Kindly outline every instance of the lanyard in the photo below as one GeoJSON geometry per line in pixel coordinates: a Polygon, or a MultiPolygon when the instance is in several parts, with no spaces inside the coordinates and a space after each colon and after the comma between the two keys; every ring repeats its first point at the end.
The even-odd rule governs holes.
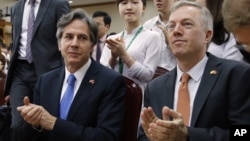
{"type": "MultiPolygon", "coordinates": [[[[143,31],[143,26],[141,26],[137,31],[131,40],[126,48],[126,52],[131,45],[135,39],[138,35],[140,32],[141,34],[142,29],[143,31]]],[[[119,73],[122,74],[123,74],[123,65],[124,67],[123,61],[120,56],[119,59],[119,73]]],[[[123,38],[124,36],[124,32],[123,30],[121,37],[123,38]]]]}

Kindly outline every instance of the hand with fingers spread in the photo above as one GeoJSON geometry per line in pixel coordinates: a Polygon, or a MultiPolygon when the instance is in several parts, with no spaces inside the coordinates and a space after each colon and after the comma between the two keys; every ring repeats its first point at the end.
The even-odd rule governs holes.
{"type": "Polygon", "coordinates": [[[55,122],[56,118],[51,115],[41,106],[30,103],[30,101],[28,97],[24,97],[24,101],[23,99],[24,105],[22,106],[17,107],[17,110],[21,112],[21,115],[25,121],[35,127],[40,127],[47,130],[52,130],[55,122]]]}
{"type": "Polygon", "coordinates": [[[145,133],[150,140],[151,141],[166,141],[164,140],[173,141],[177,141],[175,140],[181,141],[185,141],[187,137],[187,129],[184,124],[181,114],[165,106],[162,110],[163,119],[159,119],[154,113],[151,107],[147,108],[149,109],[144,108],[142,114],[142,126],[143,128],[145,133]],[[171,122],[168,117],[172,117],[173,119],[171,122]]]}
{"type": "Polygon", "coordinates": [[[158,141],[163,141],[167,139],[169,141],[177,141],[175,140],[182,141],[186,141],[187,135],[187,128],[184,124],[184,122],[181,114],[165,106],[164,106],[162,110],[163,120],[160,119],[155,122],[150,124],[149,129],[151,137],[157,140],[158,141]],[[173,120],[169,120],[169,116],[173,118],[173,120]]]}
{"type": "Polygon", "coordinates": [[[114,39],[107,39],[106,42],[108,47],[111,51],[111,59],[109,61],[110,66],[113,68],[116,63],[117,56],[118,58],[119,56],[128,67],[129,68],[133,65],[134,61],[134,59],[129,55],[128,54],[126,51],[125,47],[125,43],[123,39],[124,38],[118,38],[114,39]]]}
{"type": "Polygon", "coordinates": [[[106,42],[109,49],[111,50],[112,56],[113,57],[115,58],[119,56],[120,57],[122,57],[126,52],[125,47],[125,43],[123,39],[122,38],[110,39],[112,38],[108,39],[107,38],[106,42]]]}

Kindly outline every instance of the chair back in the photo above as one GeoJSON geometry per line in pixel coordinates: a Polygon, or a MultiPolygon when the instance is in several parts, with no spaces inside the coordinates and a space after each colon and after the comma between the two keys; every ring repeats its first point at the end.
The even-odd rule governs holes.
{"type": "Polygon", "coordinates": [[[152,79],[154,79],[170,71],[168,71],[168,70],[162,67],[158,66],[157,66],[156,70],[152,79]]]}
{"type": "Polygon", "coordinates": [[[122,129],[122,133],[120,141],[137,141],[137,135],[138,127],[140,116],[142,104],[142,91],[140,87],[140,86],[130,79],[126,77],[124,77],[124,78],[126,82],[126,86],[125,103],[125,116],[122,129]]]}
{"type": "Polygon", "coordinates": [[[5,82],[5,78],[1,78],[3,79],[0,79],[0,105],[4,105],[5,104],[5,100],[3,99],[5,99],[4,88],[5,82]]]}

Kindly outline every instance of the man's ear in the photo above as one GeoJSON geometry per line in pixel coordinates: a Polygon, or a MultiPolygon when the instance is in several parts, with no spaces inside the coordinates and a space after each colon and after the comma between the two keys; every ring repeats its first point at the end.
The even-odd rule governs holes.
{"type": "Polygon", "coordinates": [[[109,31],[110,28],[110,25],[108,24],[106,25],[105,25],[109,31]]]}
{"type": "Polygon", "coordinates": [[[208,44],[211,40],[213,36],[213,31],[209,30],[206,32],[205,41],[205,43],[208,44]]]}
{"type": "Polygon", "coordinates": [[[61,48],[60,41],[58,41],[58,50],[61,51],[61,48]]]}

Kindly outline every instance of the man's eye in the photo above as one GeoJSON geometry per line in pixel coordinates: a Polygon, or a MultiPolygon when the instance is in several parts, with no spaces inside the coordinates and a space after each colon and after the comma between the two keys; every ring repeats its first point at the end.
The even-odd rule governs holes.
{"type": "Polygon", "coordinates": [[[193,24],[188,22],[183,24],[185,25],[183,26],[188,27],[192,27],[193,25],[193,24]]]}
{"type": "Polygon", "coordinates": [[[79,36],[78,38],[81,40],[87,40],[87,37],[85,36],[79,36]]]}
{"type": "Polygon", "coordinates": [[[72,37],[68,35],[67,35],[63,38],[69,39],[73,38],[72,37]]]}

